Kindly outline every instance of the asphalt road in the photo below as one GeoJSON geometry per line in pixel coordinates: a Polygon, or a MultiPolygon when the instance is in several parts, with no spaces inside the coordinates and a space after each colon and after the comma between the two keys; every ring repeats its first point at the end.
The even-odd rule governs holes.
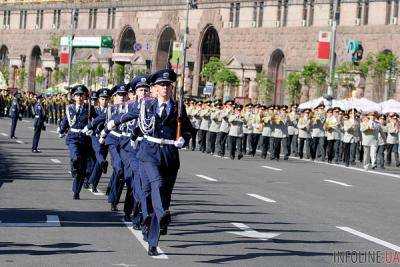
{"type": "MultiPolygon", "coordinates": [[[[240,161],[220,158],[198,152],[181,151],[181,168],[173,197],[173,220],[167,236],[162,236],[159,248],[165,253],[155,258],[148,257],[140,238],[130,227],[122,222],[122,213],[110,212],[105,195],[82,191],[80,201],[72,200],[71,186],[72,180],[69,174],[69,161],[64,140],[59,139],[52,126],[42,135],[40,147],[44,153],[31,154],[32,123],[27,121],[19,122],[17,129],[17,141],[8,139],[9,121],[0,118],[0,266],[199,266],[224,264],[230,266],[330,266],[338,263],[337,252],[356,251],[399,256],[398,261],[392,257],[385,260],[400,263],[400,228],[397,221],[400,217],[400,169],[390,168],[384,173],[364,171],[360,169],[293,159],[278,162],[247,157],[240,161]]],[[[101,179],[100,190],[104,193],[109,174],[101,179]]],[[[354,258],[347,257],[341,261],[350,264],[354,258]]],[[[367,265],[372,265],[371,257],[367,265]]]]}

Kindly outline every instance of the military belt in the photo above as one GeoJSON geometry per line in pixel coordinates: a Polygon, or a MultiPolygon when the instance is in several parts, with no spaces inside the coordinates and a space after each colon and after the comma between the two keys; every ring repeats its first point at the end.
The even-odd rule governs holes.
{"type": "Polygon", "coordinates": [[[157,138],[146,135],[145,134],[144,139],[150,142],[156,143],[162,145],[173,145],[175,144],[175,140],[164,139],[162,138],[157,138]]]}
{"type": "Polygon", "coordinates": [[[82,129],[70,128],[70,131],[76,133],[81,133],[82,131],[82,129]]]}

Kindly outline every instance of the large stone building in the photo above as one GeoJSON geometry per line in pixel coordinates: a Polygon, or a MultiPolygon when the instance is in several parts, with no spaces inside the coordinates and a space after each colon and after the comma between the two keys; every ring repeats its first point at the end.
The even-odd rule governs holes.
{"type": "MultiPolygon", "coordinates": [[[[283,81],[289,72],[300,69],[308,60],[316,60],[318,35],[320,31],[329,31],[333,15],[333,0],[279,0],[257,1],[200,0],[197,9],[190,11],[187,86],[193,95],[201,94],[204,83],[199,74],[203,65],[211,57],[221,57],[235,71],[241,82],[239,87],[227,92],[233,97],[248,97],[254,100],[258,94],[255,78],[257,71],[264,70],[276,84],[273,102],[278,103],[287,102],[286,94],[283,89],[283,81]]],[[[57,66],[49,50],[52,35],[65,36],[71,33],[71,23],[72,11],[76,10],[78,18],[76,25],[75,36],[92,36],[111,35],[114,41],[114,59],[153,70],[167,65],[172,40],[181,40],[184,32],[186,9],[186,0],[60,1],[0,1],[0,64],[18,68],[24,64],[29,71],[28,88],[32,91],[35,87],[34,78],[38,69],[48,72],[57,66]],[[139,43],[143,47],[138,51],[133,51],[134,43],[139,43]]],[[[396,54],[400,53],[399,0],[343,0],[339,2],[340,17],[337,35],[337,62],[347,61],[346,44],[349,39],[361,40],[365,53],[389,50],[396,54]]],[[[80,55],[105,64],[109,62],[95,51],[91,50],[92,55],[80,55]]],[[[374,94],[374,88],[367,86],[364,93],[368,97],[381,100],[383,94],[374,94]]],[[[400,87],[395,85],[390,94],[394,95],[400,87]]],[[[307,97],[314,97],[313,93],[308,93],[307,97]]]]}

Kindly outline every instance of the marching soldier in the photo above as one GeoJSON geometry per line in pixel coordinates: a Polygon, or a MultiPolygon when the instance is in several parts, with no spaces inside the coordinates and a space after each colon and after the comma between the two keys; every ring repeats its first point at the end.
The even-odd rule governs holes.
{"type": "Polygon", "coordinates": [[[211,122],[210,116],[211,114],[211,110],[209,105],[210,103],[211,102],[208,101],[204,102],[202,108],[199,113],[200,118],[201,116],[201,121],[199,129],[199,142],[200,150],[202,153],[206,152],[207,142],[207,133],[208,133],[211,122]]]}
{"type": "MultiPolygon", "coordinates": [[[[311,137],[310,130],[311,123],[310,116],[311,111],[310,109],[306,109],[304,110],[303,110],[297,124],[299,133],[298,135],[299,137],[299,149],[298,147],[299,158],[302,159],[304,154],[304,145],[308,145],[310,143],[309,141],[311,137]]],[[[312,157],[313,160],[316,159],[312,157]]]]}
{"type": "MultiPolygon", "coordinates": [[[[282,141],[286,138],[287,134],[287,120],[285,112],[286,112],[286,108],[282,106],[280,110],[278,106],[274,111],[275,113],[272,119],[273,131],[272,130],[273,143],[271,160],[279,160],[280,156],[282,141]]],[[[284,160],[288,160],[288,156],[287,154],[286,147],[285,145],[283,146],[284,150],[284,160]]]]}
{"type": "Polygon", "coordinates": [[[386,160],[386,164],[390,166],[392,161],[392,153],[394,154],[396,167],[399,167],[400,165],[398,149],[399,139],[399,124],[397,116],[395,113],[389,113],[388,115],[387,132],[387,145],[386,152],[387,150],[386,160]]]}
{"type": "Polygon", "coordinates": [[[293,151],[293,153],[297,156],[298,152],[298,130],[297,126],[299,115],[298,117],[297,109],[297,105],[293,103],[290,108],[288,115],[288,119],[290,123],[288,125],[288,129],[287,146],[288,154],[291,155],[293,151]]]}
{"type": "Polygon", "coordinates": [[[382,114],[382,115],[379,116],[378,122],[380,126],[381,130],[378,135],[378,140],[377,159],[377,167],[381,169],[384,169],[385,154],[384,156],[385,151],[387,135],[386,116],[382,114]]]}
{"type": "Polygon", "coordinates": [[[378,142],[379,134],[381,130],[379,125],[376,121],[376,116],[374,112],[369,112],[368,116],[364,116],[360,125],[360,130],[362,134],[363,157],[363,161],[364,169],[368,170],[369,167],[372,167],[372,169],[376,169],[376,158],[378,142]]]}
{"type": "Polygon", "coordinates": [[[253,106],[250,102],[244,106],[244,108],[242,112],[242,116],[244,120],[243,129],[243,130],[242,150],[245,155],[247,152],[247,144],[249,143],[250,145],[249,154],[251,154],[251,137],[253,132],[252,123],[253,110],[253,106]]]}
{"type": "Polygon", "coordinates": [[[86,175],[89,154],[91,151],[91,140],[85,133],[83,130],[89,123],[89,119],[94,116],[94,111],[89,109],[89,105],[84,102],[88,94],[88,89],[83,85],[78,85],[72,88],[71,93],[73,96],[75,103],[67,106],[66,111],[66,115],[61,122],[59,131],[60,137],[64,137],[66,133],[66,144],[68,147],[70,159],[71,173],[74,179],[72,188],[73,194],[73,199],[80,199],[80,194],[86,175]]]}
{"type": "MultiPolygon", "coordinates": [[[[261,158],[265,159],[267,156],[268,151],[270,151],[271,146],[272,124],[271,120],[273,115],[273,106],[269,106],[267,111],[263,112],[260,113],[262,126],[263,126],[262,135],[262,147],[261,158]]],[[[262,109],[264,110],[265,108],[263,105],[262,109]]]]}
{"type": "Polygon", "coordinates": [[[252,114],[250,114],[246,117],[245,118],[245,124],[250,125],[250,131],[251,129],[250,136],[250,149],[249,154],[254,157],[256,153],[257,148],[263,129],[263,125],[261,119],[261,111],[262,105],[259,104],[254,106],[254,110],[252,114]]]}
{"type": "Polygon", "coordinates": [[[238,150],[238,160],[240,160],[243,156],[242,146],[243,132],[243,128],[244,120],[241,114],[242,110],[242,105],[238,104],[237,104],[234,109],[234,113],[230,115],[228,120],[230,124],[230,129],[228,134],[229,136],[230,153],[230,157],[233,161],[234,160],[236,155],[236,150],[238,150]]]}
{"type": "Polygon", "coordinates": [[[356,141],[356,131],[358,126],[358,122],[355,120],[354,116],[350,116],[349,114],[345,114],[343,118],[344,118],[343,125],[343,130],[344,132],[342,142],[343,140],[343,153],[344,163],[346,167],[349,167],[351,160],[351,150],[352,146],[356,141]]]}
{"type": "Polygon", "coordinates": [[[220,117],[221,121],[218,137],[219,149],[218,155],[222,157],[224,157],[225,156],[226,142],[230,128],[229,117],[231,115],[232,109],[233,101],[226,101],[220,113],[220,117]]]}
{"type": "Polygon", "coordinates": [[[11,123],[10,134],[10,138],[13,139],[17,139],[17,137],[15,135],[15,131],[17,124],[17,122],[18,120],[22,120],[22,109],[21,96],[19,93],[15,93],[12,102],[10,110],[11,123]]]}
{"type": "Polygon", "coordinates": [[[211,111],[210,117],[211,121],[211,123],[209,129],[207,140],[208,147],[207,148],[207,153],[210,154],[214,154],[215,152],[215,146],[218,132],[220,131],[221,120],[220,116],[221,110],[220,110],[222,105],[221,102],[217,101],[214,103],[214,107],[211,111]]]}
{"type": "Polygon", "coordinates": [[[44,109],[42,105],[43,98],[44,97],[40,94],[36,96],[37,101],[34,107],[34,125],[33,123],[34,132],[32,144],[32,153],[38,153],[42,152],[38,149],[39,139],[40,141],[40,135],[42,130],[45,130],[45,126],[46,114],[44,109]]]}
{"type": "Polygon", "coordinates": [[[325,113],[324,108],[325,108],[324,104],[321,104],[315,108],[313,116],[311,120],[311,145],[310,149],[311,159],[314,160],[316,159],[318,154],[322,155],[321,156],[321,161],[325,161],[325,139],[324,125],[325,121],[325,113]],[[318,148],[319,150],[320,153],[318,153],[318,148]]]}

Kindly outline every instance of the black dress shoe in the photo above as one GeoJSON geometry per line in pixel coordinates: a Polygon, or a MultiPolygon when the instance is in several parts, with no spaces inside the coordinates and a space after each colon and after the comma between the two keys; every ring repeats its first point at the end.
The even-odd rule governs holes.
{"type": "Polygon", "coordinates": [[[230,156],[231,160],[234,160],[236,158],[234,156],[230,156]]]}
{"type": "Polygon", "coordinates": [[[111,211],[118,211],[117,204],[112,203],[111,206],[111,211]]]}
{"type": "Polygon", "coordinates": [[[89,189],[90,185],[89,182],[85,181],[83,186],[85,189],[89,189]]]}
{"type": "Polygon", "coordinates": [[[101,164],[102,172],[104,174],[106,174],[107,173],[108,163],[109,162],[105,161],[101,164]]]}
{"type": "Polygon", "coordinates": [[[13,136],[9,138],[13,139],[17,139],[17,137],[13,136]]]}
{"type": "Polygon", "coordinates": [[[157,247],[151,246],[149,246],[148,255],[151,256],[157,256],[158,254],[157,247]]]}
{"type": "Polygon", "coordinates": [[[142,228],[141,224],[139,223],[133,223],[132,226],[133,229],[137,230],[141,230],[142,228]]]}
{"type": "Polygon", "coordinates": [[[98,193],[98,191],[97,187],[92,186],[92,192],[94,193],[98,193]]]}
{"type": "Polygon", "coordinates": [[[163,226],[165,227],[160,228],[160,235],[167,235],[168,231],[168,227],[167,226],[163,226]]]}
{"type": "Polygon", "coordinates": [[[160,218],[160,229],[165,228],[168,226],[171,220],[171,215],[169,211],[165,211],[164,215],[160,218]]]}
{"type": "Polygon", "coordinates": [[[77,193],[76,192],[73,196],[74,201],[75,200],[79,200],[80,198],[79,194],[77,193]]]}
{"type": "Polygon", "coordinates": [[[238,156],[238,160],[242,159],[243,157],[243,155],[241,154],[239,155],[238,156]]]}
{"type": "Polygon", "coordinates": [[[106,194],[108,196],[111,190],[111,188],[109,187],[107,187],[105,195],[106,194]]]}

